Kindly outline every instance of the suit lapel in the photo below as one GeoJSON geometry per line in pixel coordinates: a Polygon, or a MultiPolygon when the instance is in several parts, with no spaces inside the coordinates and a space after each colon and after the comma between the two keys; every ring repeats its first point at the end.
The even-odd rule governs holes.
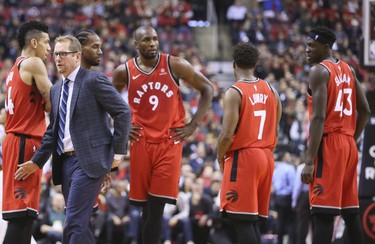
{"type": "Polygon", "coordinates": [[[55,93],[53,98],[51,97],[53,112],[55,115],[57,117],[59,113],[59,107],[60,103],[61,93],[63,82],[60,80],[56,85],[56,89],[57,89],[56,93],[55,93]]]}
{"type": "Polygon", "coordinates": [[[78,73],[74,82],[72,98],[71,97],[70,114],[70,118],[71,120],[72,116],[77,100],[79,93],[79,92],[82,82],[85,72],[85,70],[81,68],[80,68],[78,73]]]}

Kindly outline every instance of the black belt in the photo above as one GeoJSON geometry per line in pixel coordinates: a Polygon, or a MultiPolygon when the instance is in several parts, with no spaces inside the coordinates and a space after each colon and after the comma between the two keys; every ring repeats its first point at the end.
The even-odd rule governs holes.
{"type": "Polygon", "coordinates": [[[65,152],[61,154],[64,155],[66,157],[71,157],[75,155],[75,151],[67,151],[69,152],[65,152]]]}
{"type": "Polygon", "coordinates": [[[22,138],[26,138],[30,139],[33,137],[30,135],[18,133],[14,133],[14,135],[22,138]]]}

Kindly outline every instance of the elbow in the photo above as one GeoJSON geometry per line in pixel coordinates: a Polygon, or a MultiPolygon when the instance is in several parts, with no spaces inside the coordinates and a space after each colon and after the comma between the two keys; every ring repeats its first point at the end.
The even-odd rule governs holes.
{"type": "Polygon", "coordinates": [[[47,102],[48,103],[45,103],[44,107],[44,111],[48,113],[51,111],[51,104],[47,102]]]}
{"type": "Polygon", "coordinates": [[[205,86],[204,87],[201,92],[201,96],[204,97],[210,98],[208,99],[211,101],[213,97],[214,91],[213,85],[210,83],[209,83],[205,86]]]}
{"type": "Polygon", "coordinates": [[[367,116],[367,118],[370,117],[371,113],[371,111],[369,107],[367,107],[365,111],[365,116],[367,116]]]}
{"type": "Polygon", "coordinates": [[[360,117],[362,118],[367,121],[367,120],[371,115],[371,111],[369,107],[366,107],[357,111],[359,119],[360,117]]]}
{"type": "Polygon", "coordinates": [[[311,123],[318,125],[322,125],[323,126],[325,122],[326,117],[324,116],[326,115],[314,115],[312,119],[311,123]]]}
{"type": "Polygon", "coordinates": [[[228,143],[231,142],[232,138],[232,135],[225,133],[226,134],[222,134],[220,137],[220,141],[224,143],[228,143]]]}

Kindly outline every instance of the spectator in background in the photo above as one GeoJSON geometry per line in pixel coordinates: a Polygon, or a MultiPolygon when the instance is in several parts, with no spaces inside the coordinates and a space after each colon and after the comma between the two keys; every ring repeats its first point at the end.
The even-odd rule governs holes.
{"type": "Polygon", "coordinates": [[[193,16],[192,6],[185,0],[178,0],[178,2],[175,7],[174,10],[174,14],[176,18],[176,31],[178,32],[177,36],[177,40],[181,42],[191,42],[192,40],[191,31],[188,25],[189,22],[193,16]]]}
{"type": "Polygon", "coordinates": [[[227,20],[230,24],[230,26],[232,34],[232,41],[233,45],[237,44],[240,40],[240,36],[239,36],[242,24],[244,23],[247,16],[247,8],[242,2],[242,0],[235,0],[233,4],[228,8],[226,15],[227,20]]]}
{"type": "Polygon", "coordinates": [[[279,158],[281,159],[275,163],[275,168],[272,180],[272,184],[274,193],[274,197],[275,209],[277,213],[277,226],[278,244],[283,244],[284,236],[287,234],[289,238],[289,243],[293,243],[294,234],[294,226],[292,225],[294,222],[294,213],[292,210],[292,199],[293,187],[295,179],[296,173],[295,167],[292,163],[292,158],[289,152],[281,152],[279,158]]]}
{"type": "Polygon", "coordinates": [[[156,12],[157,16],[158,26],[162,28],[175,26],[174,25],[176,24],[176,18],[174,15],[174,7],[172,3],[172,0],[165,0],[157,7],[156,12]]]}
{"type": "Polygon", "coordinates": [[[177,241],[181,241],[184,243],[191,244],[193,240],[193,237],[191,228],[191,224],[189,216],[190,210],[190,203],[193,180],[191,177],[187,177],[181,182],[183,182],[179,192],[176,205],[167,204],[170,212],[173,206],[174,211],[168,215],[164,214],[164,222],[165,220],[164,231],[165,235],[164,236],[165,244],[169,243],[168,241],[174,240],[173,235],[177,232],[181,232],[181,235],[177,233],[177,241]]]}
{"type": "Polygon", "coordinates": [[[204,193],[203,188],[204,190],[203,181],[198,179],[192,183],[191,196],[189,203],[189,215],[191,226],[192,233],[193,237],[193,242],[196,244],[204,244],[208,243],[211,224],[211,220],[213,209],[213,203],[212,199],[208,195],[204,193]]]}
{"type": "Polygon", "coordinates": [[[291,207],[295,212],[295,224],[294,224],[296,231],[295,230],[296,235],[296,239],[295,244],[306,244],[306,238],[309,230],[309,226],[311,218],[309,201],[308,186],[302,183],[300,175],[305,164],[301,162],[297,167],[295,180],[294,181],[292,197],[292,203],[291,207]]]}
{"type": "Polygon", "coordinates": [[[63,236],[63,225],[65,221],[65,203],[63,195],[60,193],[55,193],[52,197],[49,205],[41,222],[40,228],[40,232],[45,238],[42,240],[44,244],[54,244],[57,242],[62,242],[63,236]]]}
{"type": "MultiPolygon", "coordinates": [[[[129,214],[129,199],[126,191],[127,185],[127,181],[114,181],[113,184],[113,188],[107,193],[106,198],[106,205],[108,210],[108,214],[106,224],[106,241],[109,243],[123,243],[129,237],[127,236],[129,223],[131,220],[129,214]]],[[[131,224],[139,224],[138,222],[133,220],[131,224]]]]}

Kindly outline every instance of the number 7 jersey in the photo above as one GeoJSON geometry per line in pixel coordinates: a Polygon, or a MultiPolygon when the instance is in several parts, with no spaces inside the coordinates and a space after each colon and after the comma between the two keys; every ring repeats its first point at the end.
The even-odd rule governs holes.
{"type": "MultiPolygon", "coordinates": [[[[326,116],[324,126],[324,133],[329,133],[336,132],[351,136],[354,136],[356,125],[356,83],[353,73],[348,64],[343,61],[339,60],[335,63],[330,61],[324,61],[319,64],[323,66],[330,72],[330,78],[327,87],[327,97],[326,116]]],[[[308,94],[307,98],[309,110],[310,118],[312,117],[312,98],[310,94],[308,94]]]]}
{"type": "Polygon", "coordinates": [[[129,103],[132,113],[132,125],[141,126],[147,141],[152,142],[160,142],[169,138],[170,134],[170,128],[181,127],[185,125],[184,121],[185,117],[185,111],[180,93],[177,79],[173,77],[169,62],[170,58],[169,54],[159,53],[157,62],[153,68],[148,72],[141,69],[137,64],[136,57],[130,60],[126,63],[126,67],[128,75],[128,93],[129,103]]]}
{"type": "Polygon", "coordinates": [[[265,80],[259,79],[254,82],[249,82],[239,81],[232,85],[230,89],[234,89],[238,91],[241,97],[240,117],[233,137],[233,141],[229,151],[232,151],[245,148],[274,148],[276,144],[276,134],[277,108],[278,104],[276,96],[271,86],[265,81],[265,80]]]}

